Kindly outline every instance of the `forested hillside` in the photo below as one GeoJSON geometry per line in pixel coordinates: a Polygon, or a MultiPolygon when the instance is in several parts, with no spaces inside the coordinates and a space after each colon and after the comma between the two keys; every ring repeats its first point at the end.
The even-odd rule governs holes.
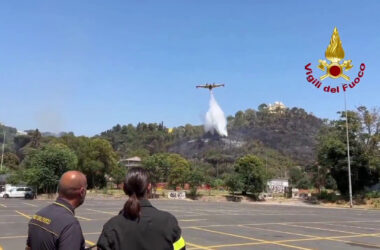
{"type": "MultiPolygon", "coordinates": [[[[298,108],[271,110],[264,104],[259,106],[258,110],[250,109],[239,111],[233,116],[228,116],[228,137],[221,137],[216,134],[205,133],[202,126],[186,125],[168,129],[164,124],[147,123],[140,123],[136,125],[117,125],[95,137],[108,140],[120,159],[137,155],[143,158],[157,153],[178,153],[188,159],[213,166],[213,175],[218,175],[228,170],[238,158],[248,154],[255,154],[264,161],[269,172],[273,176],[285,176],[288,168],[295,165],[307,166],[314,163],[316,158],[316,137],[323,124],[322,120],[298,108]]],[[[3,126],[6,133],[6,159],[11,158],[15,165],[23,160],[29,151],[51,141],[56,141],[55,137],[49,136],[36,130],[27,131],[27,134],[18,134],[15,128],[3,126]]],[[[66,138],[72,138],[73,134],[62,134],[66,138]]]]}
{"type": "Polygon", "coordinates": [[[174,128],[170,130],[162,124],[151,124],[139,123],[136,127],[132,125],[116,126],[109,130],[100,134],[100,136],[110,141],[115,150],[123,157],[138,155],[142,156],[155,153],[164,152],[170,152],[179,153],[189,158],[196,158],[200,160],[205,160],[209,154],[219,154],[231,159],[232,162],[238,157],[252,151],[263,151],[263,155],[267,152],[277,151],[281,155],[294,161],[294,163],[304,165],[312,163],[315,159],[315,153],[316,137],[323,123],[322,120],[298,108],[270,111],[262,104],[258,111],[251,109],[244,111],[239,111],[233,116],[228,117],[228,130],[229,136],[225,138],[208,133],[204,133],[203,126],[186,125],[174,128]]]}
{"type": "Polygon", "coordinates": [[[1,133],[0,138],[0,142],[2,143],[4,139],[4,134],[3,134],[5,131],[5,149],[6,151],[10,151],[14,149],[14,139],[17,133],[17,129],[15,128],[9,127],[4,125],[0,123],[0,129],[1,133]]]}
{"type": "Polygon", "coordinates": [[[315,153],[316,137],[323,124],[322,120],[318,118],[302,109],[296,108],[280,110],[275,110],[274,112],[270,112],[262,105],[257,112],[255,110],[249,109],[244,112],[240,111],[236,113],[234,117],[229,117],[229,131],[231,139],[244,141],[249,143],[253,140],[261,142],[267,147],[274,149],[291,158],[301,165],[305,165],[313,163],[315,159],[315,153]]]}
{"type": "MultiPolygon", "coordinates": [[[[5,141],[3,169],[0,173],[10,173],[11,183],[27,183],[37,187],[45,193],[55,189],[59,176],[69,169],[78,169],[86,174],[90,188],[97,187],[102,189],[110,178],[118,184],[124,177],[125,167],[118,162],[121,158],[140,156],[144,167],[150,169],[156,181],[169,182],[172,187],[189,182],[194,187],[204,182],[216,186],[223,182],[231,189],[242,190],[240,185],[247,167],[253,167],[262,178],[284,177],[290,178],[292,185],[300,188],[317,187],[338,188],[342,193],[346,193],[346,144],[345,117],[342,112],[339,120],[325,122],[300,108],[285,108],[273,109],[263,104],[256,110],[239,111],[233,116],[228,116],[228,138],[204,132],[203,126],[186,125],[173,128],[168,128],[161,124],[116,125],[111,129],[93,137],[76,136],[72,133],[62,133],[57,136],[52,136],[48,133],[41,133],[38,129],[19,132],[14,128],[1,125],[1,129],[6,133],[5,141]]],[[[380,113],[377,109],[369,110],[365,107],[360,107],[355,111],[348,111],[351,152],[351,164],[354,189],[358,191],[377,183],[380,175],[380,113]]]]}

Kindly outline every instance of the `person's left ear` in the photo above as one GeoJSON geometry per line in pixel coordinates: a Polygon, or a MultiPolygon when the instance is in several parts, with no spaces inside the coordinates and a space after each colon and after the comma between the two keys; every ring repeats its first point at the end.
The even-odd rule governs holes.
{"type": "Polygon", "coordinates": [[[150,192],[152,188],[151,182],[150,184],[149,182],[147,189],[148,192],[150,192]]]}

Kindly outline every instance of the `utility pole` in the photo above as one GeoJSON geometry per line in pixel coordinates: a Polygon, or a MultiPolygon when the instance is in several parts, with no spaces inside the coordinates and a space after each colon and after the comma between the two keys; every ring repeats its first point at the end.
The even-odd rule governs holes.
{"type": "Polygon", "coordinates": [[[347,145],[347,149],[348,165],[348,169],[349,187],[349,192],[350,204],[350,208],[354,207],[353,206],[352,197],[352,191],[351,174],[350,157],[350,149],[349,142],[348,125],[348,117],[347,113],[346,98],[346,94],[344,91],[344,99],[345,107],[346,125],[346,129],[347,145]]]}
{"type": "Polygon", "coordinates": [[[268,175],[267,169],[268,171],[267,166],[267,152],[265,149],[265,159],[266,173],[266,178],[268,175]]]}
{"type": "Polygon", "coordinates": [[[3,168],[3,162],[4,154],[5,140],[5,127],[3,130],[3,137],[2,152],[1,159],[0,170],[4,169],[3,168]]]}
{"type": "Polygon", "coordinates": [[[219,174],[218,161],[216,161],[216,174],[217,178],[219,178],[219,174]]]}

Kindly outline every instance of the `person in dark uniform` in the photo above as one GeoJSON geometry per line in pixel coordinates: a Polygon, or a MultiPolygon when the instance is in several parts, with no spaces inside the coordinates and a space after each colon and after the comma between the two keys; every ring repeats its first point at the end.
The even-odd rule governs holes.
{"type": "Polygon", "coordinates": [[[64,250],[83,250],[85,247],[85,243],[80,224],[75,217],[74,210],[84,202],[86,194],[87,182],[85,175],[83,173],[76,171],[69,171],[63,174],[59,182],[58,190],[59,196],[55,202],[48,206],[38,211],[32,218],[29,223],[29,228],[28,232],[27,245],[26,250],[51,250],[55,249],[64,250]]]}
{"type": "Polygon", "coordinates": [[[129,170],[124,181],[124,191],[129,197],[119,215],[112,218],[105,224],[97,243],[98,249],[103,250],[119,250],[123,249],[134,250],[184,250],[186,247],[185,242],[181,234],[181,230],[175,217],[171,214],[167,212],[159,210],[151,205],[147,198],[147,194],[151,189],[147,172],[144,168],[137,167],[129,170]]]}

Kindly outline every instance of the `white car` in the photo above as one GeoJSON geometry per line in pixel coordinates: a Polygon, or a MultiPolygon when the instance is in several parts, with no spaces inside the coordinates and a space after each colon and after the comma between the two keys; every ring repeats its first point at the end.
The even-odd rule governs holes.
{"type": "Polygon", "coordinates": [[[0,197],[7,198],[34,198],[33,195],[33,191],[31,188],[27,187],[11,187],[11,188],[7,190],[0,193],[0,197]]]}

